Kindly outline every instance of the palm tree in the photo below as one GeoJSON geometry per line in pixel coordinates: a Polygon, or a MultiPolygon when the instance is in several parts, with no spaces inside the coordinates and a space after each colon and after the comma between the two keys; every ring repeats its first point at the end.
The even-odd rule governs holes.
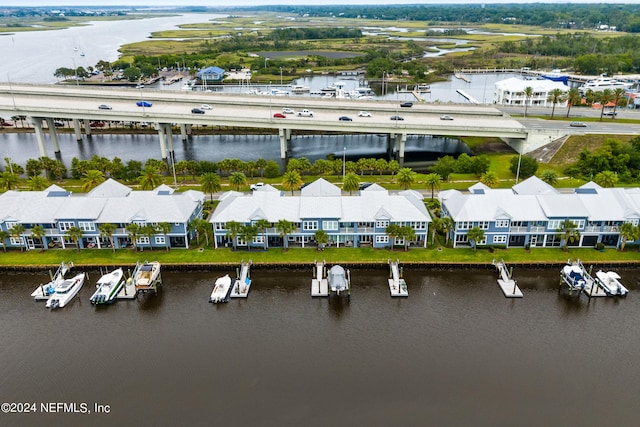
{"type": "Polygon", "coordinates": [[[130,223],[125,226],[125,230],[129,236],[129,237],[132,242],[134,251],[137,251],[137,242],[138,238],[141,233],[141,228],[139,224],[135,223],[130,223]]]}
{"type": "Polygon", "coordinates": [[[529,103],[528,102],[532,97],[534,93],[534,91],[532,87],[528,86],[524,89],[525,101],[525,111],[524,116],[526,119],[527,113],[527,111],[529,103]]]}
{"type": "Polygon", "coordinates": [[[26,181],[28,189],[32,191],[41,191],[47,188],[50,184],[48,180],[44,177],[40,175],[36,175],[29,177],[26,181]]]}
{"type": "Polygon", "coordinates": [[[271,224],[268,220],[264,219],[259,219],[259,220],[254,223],[254,224],[257,228],[262,230],[262,234],[264,247],[265,252],[267,250],[267,246],[266,229],[270,227],[272,225],[271,224]]]}
{"type": "Polygon", "coordinates": [[[358,190],[360,185],[360,181],[359,176],[355,173],[347,173],[344,178],[343,185],[343,189],[344,191],[348,191],[351,196],[352,192],[358,190]]]}
{"type": "Polygon", "coordinates": [[[593,181],[602,187],[609,188],[613,187],[617,184],[618,180],[618,174],[615,172],[609,170],[605,170],[596,174],[593,181]]]}
{"type": "Polygon", "coordinates": [[[87,192],[91,190],[97,186],[105,181],[105,177],[103,173],[99,170],[92,169],[85,172],[83,176],[80,181],[81,181],[81,187],[82,191],[87,192]]]}
{"type": "Polygon", "coordinates": [[[396,174],[400,169],[400,165],[399,165],[398,161],[394,160],[390,160],[387,165],[387,169],[391,174],[392,176],[396,174]]]}
{"type": "Polygon", "coordinates": [[[563,241],[562,247],[563,251],[568,251],[568,244],[576,241],[580,239],[580,232],[577,228],[577,225],[573,222],[569,220],[565,220],[560,224],[560,228],[556,230],[563,241]]]}
{"type": "Polygon", "coordinates": [[[327,243],[328,243],[329,237],[325,230],[317,230],[314,234],[314,238],[317,244],[317,246],[316,250],[318,251],[322,250],[327,243]]]}
{"type": "Polygon", "coordinates": [[[211,224],[207,221],[203,219],[199,218],[194,218],[188,225],[188,230],[191,232],[195,231],[196,235],[196,243],[199,244],[200,235],[204,233],[205,239],[205,245],[208,246],[208,235],[210,230],[211,224]]]}
{"type": "Polygon", "coordinates": [[[245,174],[241,172],[233,172],[229,177],[229,182],[236,187],[236,191],[240,191],[240,186],[245,185],[246,185],[247,180],[245,174]]]}
{"type": "Polygon", "coordinates": [[[98,226],[98,228],[100,235],[108,238],[110,242],[112,249],[113,252],[115,252],[115,246],[113,238],[113,234],[116,230],[117,229],[117,225],[116,224],[108,223],[103,223],[98,226]]]}
{"type": "Polygon", "coordinates": [[[499,179],[497,175],[494,171],[488,171],[481,175],[480,182],[481,182],[491,188],[496,187],[499,183],[499,179]]]}
{"type": "MultiPolygon", "coordinates": [[[[140,231],[143,236],[147,237],[150,251],[151,250],[153,249],[152,240],[154,236],[157,232],[157,230],[155,226],[151,224],[146,224],[140,228],[140,231]]],[[[144,250],[142,246],[141,248],[143,250],[144,250]]]]}
{"type": "Polygon", "coordinates": [[[431,230],[432,244],[434,244],[435,246],[436,240],[436,235],[439,230],[442,230],[442,219],[438,217],[434,217],[431,223],[430,224],[431,230]]]}
{"type": "Polygon", "coordinates": [[[485,236],[484,231],[477,226],[475,226],[468,230],[467,234],[467,238],[472,246],[475,253],[477,250],[477,243],[484,240],[485,236]]]}
{"type": "Polygon", "coordinates": [[[15,189],[19,186],[20,180],[18,176],[14,174],[9,171],[5,171],[0,174],[0,190],[6,191],[15,189]]]}
{"type": "Polygon", "coordinates": [[[386,159],[380,158],[375,161],[375,170],[379,173],[380,177],[383,173],[385,171],[388,169],[388,163],[386,159]]]}
{"type": "Polygon", "coordinates": [[[391,223],[385,228],[385,232],[389,237],[391,251],[393,251],[394,244],[396,237],[400,236],[402,233],[401,227],[399,225],[391,223]]]}
{"type": "Polygon", "coordinates": [[[579,91],[578,88],[572,88],[568,91],[567,96],[567,108],[568,106],[566,117],[569,117],[569,114],[572,106],[580,104],[582,101],[582,96],[579,91]]]}
{"type": "Polygon", "coordinates": [[[276,229],[279,233],[283,240],[283,251],[288,250],[288,240],[287,238],[288,234],[292,233],[296,228],[295,224],[285,219],[280,219],[276,225],[276,229]]]}
{"type": "Polygon", "coordinates": [[[620,251],[624,251],[625,246],[628,241],[634,241],[640,238],[640,227],[636,226],[628,222],[624,222],[626,223],[621,224],[619,228],[620,240],[620,251]]]}
{"type": "Polygon", "coordinates": [[[142,173],[139,177],[139,183],[142,190],[151,190],[157,187],[162,184],[162,177],[159,171],[154,167],[148,166],[143,169],[142,173]]]}
{"type": "Polygon", "coordinates": [[[173,227],[170,223],[166,222],[159,222],[157,226],[157,231],[161,232],[163,234],[165,242],[165,250],[169,252],[169,244],[168,235],[171,231],[173,227]]]}
{"type": "Polygon", "coordinates": [[[607,104],[613,100],[614,96],[614,94],[612,90],[609,89],[605,89],[601,92],[599,92],[598,97],[599,102],[600,100],[601,106],[600,120],[601,122],[603,118],[604,110],[607,104]]]}
{"type": "Polygon", "coordinates": [[[221,190],[220,178],[219,175],[214,172],[209,172],[202,174],[199,178],[200,183],[202,187],[202,191],[210,194],[210,200],[213,200],[213,193],[217,192],[221,190]]]}
{"type": "Polygon", "coordinates": [[[551,186],[555,186],[558,182],[558,174],[553,170],[548,169],[542,172],[540,179],[551,186]]]}
{"type": "Polygon", "coordinates": [[[623,98],[625,94],[625,90],[622,88],[616,88],[613,92],[613,96],[614,108],[613,110],[612,119],[615,119],[617,109],[619,101],[623,98]]]}
{"type": "Polygon", "coordinates": [[[449,233],[454,226],[455,225],[453,219],[450,217],[446,216],[441,218],[442,223],[442,227],[445,237],[445,245],[448,245],[449,235],[449,233]]]}
{"type": "Polygon", "coordinates": [[[561,89],[558,88],[554,89],[549,92],[548,101],[552,103],[553,108],[552,109],[551,119],[553,119],[555,111],[555,108],[558,103],[562,102],[563,98],[564,91],[561,89]]]}
{"type": "Polygon", "coordinates": [[[397,173],[396,177],[396,181],[402,186],[405,191],[414,184],[416,179],[416,173],[412,169],[408,168],[401,168],[397,173]]]}
{"type": "Polygon", "coordinates": [[[4,252],[6,252],[6,238],[7,240],[10,236],[10,233],[4,230],[1,230],[0,228],[0,244],[2,244],[4,252]]]}
{"type": "Polygon", "coordinates": [[[20,246],[21,252],[23,249],[22,242],[23,240],[21,236],[23,232],[24,233],[25,229],[23,225],[18,223],[15,223],[9,230],[10,235],[15,239],[21,242],[20,246]]]}
{"type": "Polygon", "coordinates": [[[294,169],[284,172],[282,184],[284,188],[290,190],[292,195],[294,194],[294,189],[298,188],[302,185],[303,181],[298,171],[294,169]]]}
{"type": "Polygon", "coordinates": [[[263,177],[264,175],[264,169],[266,168],[267,164],[267,163],[266,159],[262,158],[260,158],[255,161],[256,168],[260,171],[260,176],[263,177]]]}
{"type": "Polygon", "coordinates": [[[251,245],[255,237],[259,232],[258,228],[256,226],[252,225],[243,225],[240,229],[240,235],[247,245],[247,248],[250,252],[251,248],[251,245]]]}
{"type": "Polygon", "coordinates": [[[79,253],[80,249],[79,240],[83,237],[84,233],[84,231],[80,228],[76,226],[73,226],[68,229],[66,233],[67,237],[71,239],[76,245],[76,249],[79,253]]]}
{"type": "MultiPolygon", "coordinates": [[[[31,236],[32,238],[37,240],[41,243],[43,243],[43,241],[42,240],[46,233],[45,229],[41,226],[40,225],[36,225],[31,228],[31,236]]],[[[44,249],[44,244],[42,249],[43,251],[44,249]]]]}
{"type": "Polygon", "coordinates": [[[431,198],[433,201],[434,197],[434,190],[437,189],[439,190],[442,182],[442,178],[439,174],[435,173],[430,173],[425,176],[425,182],[426,186],[431,188],[431,198]]]}
{"type": "Polygon", "coordinates": [[[228,221],[225,226],[227,230],[227,235],[231,237],[232,241],[233,248],[234,252],[236,250],[237,238],[241,231],[241,229],[243,225],[241,223],[234,221],[228,221]]]}
{"type": "Polygon", "coordinates": [[[409,242],[413,240],[415,240],[416,234],[414,229],[410,226],[404,226],[400,227],[400,235],[403,237],[404,241],[404,246],[405,252],[408,251],[409,242]]]}

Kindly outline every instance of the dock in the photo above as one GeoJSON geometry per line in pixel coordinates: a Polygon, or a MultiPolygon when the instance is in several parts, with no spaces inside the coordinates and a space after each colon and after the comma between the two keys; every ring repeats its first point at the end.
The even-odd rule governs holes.
{"type": "Polygon", "coordinates": [[[231,289],[231,298],[247,298],[249,293],[251,284],[250,273],[250,266],[252,265],[252,261],[250,260],[247,262],[241,261],[241,265],[237,274],[237,278],[233,282],[231,289]]]}
{"type": "Polygon", "coordinates": [[[456,92],[466,99],[472,104],[479,104],[481,103],[472,96],[461,89],[456,89],[456,92]]]}
{"type": "Polygon", "coordinates": [[[454,76],[459,79],[465,81],[467,83],[471,83],[470,79],[465,76],[462,74],[458,73],[454,73],[454,76]]]}
{"type": "Polygon", "coordinates": [[[327,279],[326,264],[324,261],[320,262],[316,261],[314,267],[314,275],[312,279],[311,288],[311,297],[325,297],[329,296],[328,280],[327,279]]]}
{"type": "Polygon", "coordinates": [[[506,298],[522,298],[523,296],[522,292],[518,287],[516,281],[512,279],[512,268],[510,271],[507,267],[503,259],[497,263],[494,259],[492,263],[498,270],[500,276],[497,281],[503,293],[506,298]]]}
{"type": "Polygon", "coordinates": [[[135,299],[137,295],[135,285],[131,276],[126,279],[124,285],[116,297],[117,300],[121,299],[128,300],[135,299]]]}
{"type": "Polygon", "coordinates": [[[405,281],[402,277],[403,273],[402,267],[399,267],[399,260],[394,261],[388,261],[390,268],[390,278],[388,279],[388,283],[390,291],[391,297],[408,297],[408,290],[407,285],[405,281]]]}

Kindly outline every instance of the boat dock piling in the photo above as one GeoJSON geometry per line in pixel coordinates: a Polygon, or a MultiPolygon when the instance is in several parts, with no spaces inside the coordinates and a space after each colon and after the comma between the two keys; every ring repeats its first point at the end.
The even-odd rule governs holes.
{"type": "Polygon", "coordinates": [[[586,283],[582,290],[589,298],[594,297],[604,297],[608,296],[604,289],[600,286],[598,282],[592,275],[592,271],[593,267],[590,266],[589,270],[586,269],[579,259],[575,263],[582,269],[584,277],[586,283]]]}
{"type": "Polygon", "coordinates": [[[402,277],[403,273],[402,267],[399,267],[399,260],[393,261],[388,261],[390,268],[390,278],[388,279],[388,283],[390,291],[392,297],[408,297],[408,292],[407,285],[405,281],[402,277]]]}
{"type": "Polygon", "coordinates": [[[327,276],[326,265],[324,260],[321,262],[315,261],[314,270],[314,275],[312,279],[311,290],[311,297],[325,297],[329,296],[329,292],[327,276]]]}
{"type": "Polygon", "coordinates": [[[252,261],[244,262],[242,259],[239,271],[237,268],[236,273],[237,277],[234,281],[231,287],[231,292],[230,296],[233,298],[247,298],[250,288],[251,284],[250,273],[250,266],[252,265],[252,261]]]}
{"type": "Polygon", "coordinates": [[[522,298],[523,296],[522,292],[518,287],[516,281],[512,279],[512,267],[509,271],[506,266],[504,260],[497,262],[493,259],[492,263],[497,269],[499,273],[500,277],[497,281],[505,297],[510,298],[522,298]]]}

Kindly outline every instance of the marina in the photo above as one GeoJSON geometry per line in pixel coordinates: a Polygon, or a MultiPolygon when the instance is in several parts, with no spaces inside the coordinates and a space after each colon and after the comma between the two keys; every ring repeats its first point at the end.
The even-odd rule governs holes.
{"type": "Polygon", "coordinates": [[[390,278],[388,279],[388,283],[390,291],[392,297],[408,297],[408,290],[406,282],[403,276],[403,268],[399,266],[399,260],[393,261],[389,260],[390,272],[390,278]]]}
{"type": "Polygon", "coordinates": [[[522,298],[523,296],[522,291],[518,288],[517,283],[512,277],[512,268],[508,269],[504,261],[505,260],[497,261],[493,260],[493,264],[498,271],[499,277],[497,280],[497,282],[505,297],[510,298],[522,298]]]}

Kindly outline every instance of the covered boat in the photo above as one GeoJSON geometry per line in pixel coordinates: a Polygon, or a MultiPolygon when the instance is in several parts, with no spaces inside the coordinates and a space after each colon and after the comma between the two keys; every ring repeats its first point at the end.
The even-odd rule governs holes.
{"type": "Polygon", "coordinates": [[[328,275],[328,282],[330,291],[332,294],[339,295],[342,293],[349,295],[350,287],[350,277],[349,271],[344,269],[341,265],[335,265],[329,270],[328,275]]]}

